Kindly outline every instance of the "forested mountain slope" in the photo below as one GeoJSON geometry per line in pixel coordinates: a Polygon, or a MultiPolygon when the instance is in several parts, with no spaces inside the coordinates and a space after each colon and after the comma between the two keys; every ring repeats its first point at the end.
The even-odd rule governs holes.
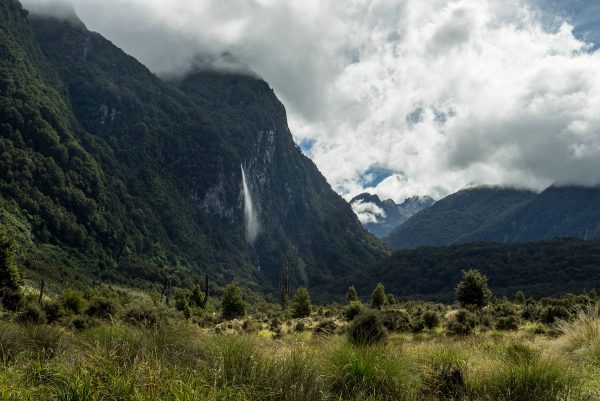
{"type": "Polygon", "coordinates": [[[506,188],[481,187],[462,190],[439,201],[433,206],[415,215],[387,237],[388,242],[396,249],[412,248],[427,245],[449,245],[483,241],[509,243],[546,240],[560,238],[600,239],[600,187],[552,186],[538,194],[529,191],[506,188]]]}
{"type": "Polygon", "coordinates": [[[298,252],[295,280],[315,288],[332,282],[335,278],[371,264],[387,252],[385,247],[361,227],[348,204],[332,190],[311,161],[295,145],[287,126],[285,110],[265,81],[253,77],[196,70],[175,82],[166,82],[75,18],[55,19],[29,15],[15,0],[0,0],[0,223],[19,239],[21,258],[30,275],[65,280],[99,279],[132,282],[163,281],[164,270],[173,271],[175,284],[186,284],[206,272],[220,285],[235,278],[254,290],[274,289],[282,262],[298,252]],[[241,164],[245,169],[258,211],[261,233],[254,244],[247,243],[244,230],[241,164]]]}

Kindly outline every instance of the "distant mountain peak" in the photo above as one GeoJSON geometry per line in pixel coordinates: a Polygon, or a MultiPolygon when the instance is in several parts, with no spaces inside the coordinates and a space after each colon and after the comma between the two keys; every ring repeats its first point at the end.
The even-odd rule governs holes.
{"type": "Polygon", "coordinates": [[[378,237],[384,237],[416,213],[432,205],[435,201],[430,196],[420,196],[416,195],[405,199],[400,205],[391,199],[381,200],[378,195],[364,192],[349,200],[352,208],[365,228],[378,237]]]}

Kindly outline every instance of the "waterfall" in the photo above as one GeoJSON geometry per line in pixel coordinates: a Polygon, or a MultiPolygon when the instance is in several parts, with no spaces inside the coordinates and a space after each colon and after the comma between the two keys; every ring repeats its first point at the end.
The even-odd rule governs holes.
{"type": "Polygon", "coordinates": [[[241,166],[242,180],[243,191],[244,205],[244,211],[246,234],[246,239],[249,243],[253,243],[258,235],[259,231],[259,226],[257,213],[254,207],[252,196],[247,182],[246,175],[242,164],[241,166]]]}

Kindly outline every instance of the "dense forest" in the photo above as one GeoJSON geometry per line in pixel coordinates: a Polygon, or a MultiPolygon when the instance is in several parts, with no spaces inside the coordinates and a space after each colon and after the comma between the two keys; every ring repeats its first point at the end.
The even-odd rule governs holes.
{"type": "Polygon", "coordinates": [[[600,241],[586,241],[574,239],[559,239],[550,241],[514,244],[490,243],[479,243],[442,247],[420,247],[413,250],[403,250],[394,252],[391,257],[380,262],[364,273],[356,275],[350,280],[357,288],[361,294],[367,294],[377,281],[384,282],[388,291],[403,299],[424,299],[444,301],[452,301],[455,283],[460,279],[461,271],[476,268],[489,277],[489,284],[496,295],[512,297],[518,291],[524,291],[526,295],[538,297],[592,290],[600,287],[600,241]]]}

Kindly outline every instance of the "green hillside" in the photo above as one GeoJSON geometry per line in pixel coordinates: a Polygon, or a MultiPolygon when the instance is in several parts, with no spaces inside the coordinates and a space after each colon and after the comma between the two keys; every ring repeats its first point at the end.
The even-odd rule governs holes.
{"type": "Polygon", "coordinates": [[[600,187],[564,186],[552,186],[538,194],[530,191],[509,188],[479,187],[462,190],[438,201],[431,207],[415,215],[391,233],[386,239],[394,249],[414,248],[418,246],[441,246],[484,241],[491,242],[516,242],[538,241],[559,238],[600,239],[600,187]]]}

